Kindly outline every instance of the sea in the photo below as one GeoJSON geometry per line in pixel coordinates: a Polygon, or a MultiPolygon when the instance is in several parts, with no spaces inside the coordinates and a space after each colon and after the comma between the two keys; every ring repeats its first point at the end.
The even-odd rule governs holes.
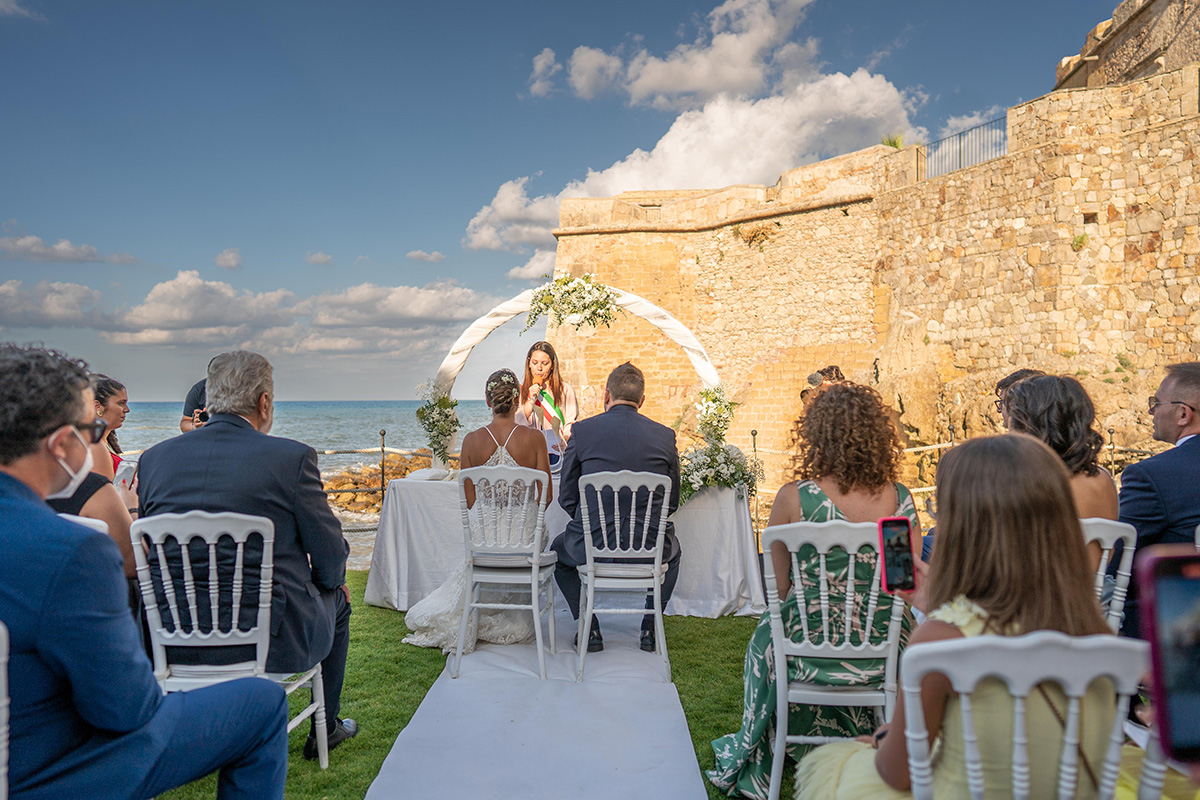
{"type": "MultiPolygon", "coordinates": [[[[353,450],[374,449],[375,453],[318,455],[322,477],[334,475],[349,467],[378,463],[381,439],[388,449],[412,450],[427,447],[426,437],[414,414],[422,401],[407,401],[279,401],[275,403],[272,435],[299,440],[318,450],[353,450]]],[[[129,402],[130,412],[117,434],[121,448],[136,459],[137,453],[180,433],[179,424],[182,414],[182,402],[129,402]]],[[[348,565],[352,569],[366,569],[370,566],[378,515],[336,511],[352,549],[348,565]]],[[[483,400],[460,400],[457,409],[462,432],[473,430],[487,423],[492,417],[483,400]]]]}

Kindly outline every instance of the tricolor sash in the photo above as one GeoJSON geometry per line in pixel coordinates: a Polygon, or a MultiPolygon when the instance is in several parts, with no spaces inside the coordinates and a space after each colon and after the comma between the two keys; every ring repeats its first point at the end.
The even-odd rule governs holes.
{"type": "Polygon", "coordinates": [[[547,423],[556,430],[566,423],[564,414],[559,407],[555,404],[553,396],[547,389],[542,388],[539,394],[534,399],[535,404],[541,408],[547,423]]]}

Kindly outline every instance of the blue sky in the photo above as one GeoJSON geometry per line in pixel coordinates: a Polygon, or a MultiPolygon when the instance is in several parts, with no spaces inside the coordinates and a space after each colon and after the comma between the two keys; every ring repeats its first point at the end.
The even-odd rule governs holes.
{"type": "MultiPolygon", "coordinates": [[[[46,342],[127,383],[132,400],[181,400],[212,354],[231,347],[255,348],[273,360],[279,399],[408,399],[469,322],[553,269],[553,229],[560,198],[654,188],[714,188],[735,183],[772,183],[788,168],[875,144],[892,130],[923,142],[1001,115],[1006,107],[1050,91],[1058,59],[1078,52],[1089,29],[1110,16],[1116,0],[891,3],[818,0],[531,2],[128,2],[0,0],[0,225],[0,339],[46,342]]],[[[479,397],[483,376],[499,365],[518,367],[533,336],[512,322],[474,352],[456,390],[460,397],[479,397]]]]}

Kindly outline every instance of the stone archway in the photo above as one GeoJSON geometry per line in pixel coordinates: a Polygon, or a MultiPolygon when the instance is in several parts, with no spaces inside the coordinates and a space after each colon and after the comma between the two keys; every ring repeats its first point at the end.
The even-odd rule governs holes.
{"type": "MultiPolygon", "coordinates": [[[[449,394],[457,377],[474,347],[481,342],[493,331],[514,318],[529,312],[534,292],[532,288],[494,308],[471,324],[458,338],[443,361],[434,379],[435,386],[449,394]]],[[[710,388],[719,384],[719,377],[703,346],[688,328],[662,308],[637,295],[610,286],[617,295],[615,305],[652,324],[683,349],[703,383],[710,388]]]]}

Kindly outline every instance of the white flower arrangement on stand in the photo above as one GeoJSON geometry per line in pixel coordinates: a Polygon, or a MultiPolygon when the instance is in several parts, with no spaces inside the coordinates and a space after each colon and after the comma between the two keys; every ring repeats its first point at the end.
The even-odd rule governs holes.
{"type": "Polygon", "coordinates": [[[450,397],[448,393],[439,387],[432,380],[417,386],[417,392],[426,402],[416,410],[417,420],[428,436],[428,443],[435,460],[445,464],[448,460],[450,448],[461,424],[457,416],[456,409],[458,402],[450,397]]]}
{"type": "Polygon", "coordinates": [[[564,275],[535,288],[523,333],[531,328],[547,312],[551,313],[556,324],[569,324],[577,329],[585,325],[597,328],[601,325],[608,327],[614,322],[619,308],[615,303],[618,295],[615,290],[596,281],[593,274],[585,274],[578,277],[564,275]]]}
{"type": "Polygon", "coordinates": [[[737,405],[728,399],[723,385],[702,389],[697,405],[699,430],[705,445],[690,448],[681,455],[681,502],[685,502],[694,494],[707,486],[728,487],[738,491],[739,496],[753,497],[757,490],[757,483],[763,476],[762,464],[756,459],[747,459],[740,449],[723,441],[733,418],[733,410],[737,405]]]}

